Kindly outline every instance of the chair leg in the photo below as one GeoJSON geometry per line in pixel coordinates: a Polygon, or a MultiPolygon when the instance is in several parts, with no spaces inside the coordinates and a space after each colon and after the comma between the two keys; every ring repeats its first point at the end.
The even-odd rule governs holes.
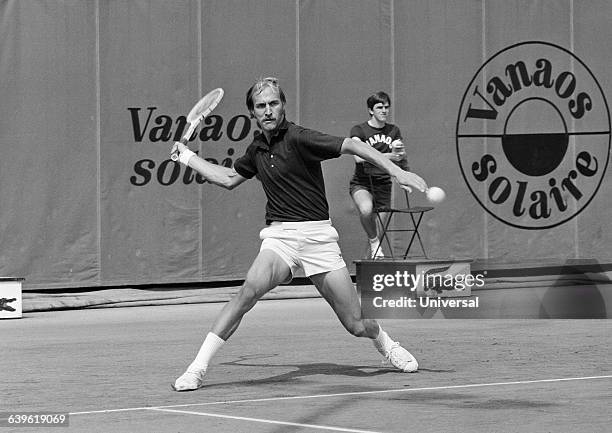
{"type": "Polygon", "coordinates": [[[409,214],[413,224],[413,230],[408,230],[413,232],[409,242],[408,246],[405,251],[403,258],[406,259],[410,250],[415,239],[416,238],[420,246],[423,253],[423,257],[428,258],[427,254],[424,247],[419,231],[418,232],[424,212],[420,212],[418,217],[415,218],[414,214],[409,214]]]}
{"type": "Polygon", "coordinates": [[[379,248],[382,248],[383,241],[386,241],[389,250],[390,258],[394,258],[393,249],[388,236],[388,230],[393,212],[391,211],[386,213],[387,214],[383,222],[380,212],[376,212],[377,218],[381,226],[381,232],[382,230],[380,241],[379,248]]]}

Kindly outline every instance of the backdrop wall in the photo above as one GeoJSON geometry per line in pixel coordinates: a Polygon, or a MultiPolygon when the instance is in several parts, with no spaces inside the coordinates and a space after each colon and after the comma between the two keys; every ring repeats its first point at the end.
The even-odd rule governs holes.
{"type": "MultiPolygon", "coordinates": [[[[257,77],[276,75],[287,93],[289,120],[342,137],[357,123],[367,120],[366,97],[381,89],[392,95],[392,121],[402,129],[412,169],[448,192],[448,200],[426,215],[421,231],[431,256],[488,259],[504,264],[591,257],[603,263],[612,260],[611,184],[606,172],[610,147],[610,117],[606,99],[611,93],[609,43],[612,39],[612,3],[605,0],[422,1],[320,0],[29,1],[0,1],[0,223],[0,276],[25,276],[26,287],[39,288],[148,284],[242,279],[259,247],[258,233],[264,222],[265,198],[256,180],[230,192],[213,186],[168,159],[168,150],[184,128],[184,115],[198,98],[212,88],[224,87],[226,96],[190,146],[217,163],[229,165],[244,152],[256,128],[244,106],[245,91],[257,77]]],[[[352,157],[344,156],[324,164],[332,218],[341,236],[341,247],[350,269],[366,252],[366,241],[347,190],[353,167],[352,157]]],[[[418,191],[411,196],[412,204],[426,203],[418,191]]]]}

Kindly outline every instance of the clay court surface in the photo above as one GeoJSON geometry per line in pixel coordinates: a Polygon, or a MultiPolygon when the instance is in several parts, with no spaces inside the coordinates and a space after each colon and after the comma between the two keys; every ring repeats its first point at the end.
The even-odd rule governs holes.
{"type": "Polygon", "coordinates": [[[48,412],[69,413],[69,428],[20,428],[0,427],[0,431],[147,432],[336,432],[609,432],[612,424],[612,322],[608,320],[473,320],[427,319],[381,321],[392,337],[401,341],[420,361],[419,373],[402,374],[386,366],[368,340],[354,338],[344,331],[328,306],[322,299],[263,300],[246,316],[240,328],[218,354],[209,373],[208,386],[195,392],[175,393],[169,387],[193,357],[222,303],[56,311],[23,314],[22,319],[0,321],[1,344],[0,373],[2,388],[0,412],[48,412]]]}

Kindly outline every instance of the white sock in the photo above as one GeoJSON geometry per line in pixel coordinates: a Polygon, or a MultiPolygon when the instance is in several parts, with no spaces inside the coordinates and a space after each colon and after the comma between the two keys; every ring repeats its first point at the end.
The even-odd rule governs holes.
{"type": "Polygon", "coordinates": [[[393,341],[383,329],[382,329],[379,324],[379,333],[375,340],[378,346],[383,348],[386,350],[388,350],[394,342],[393,341]]]}
{"type": "Polygon", "coordinates": [[[379,251],[380,243],[380,242],[378,238],[376,237],[377,238],[369,239],[369,240],[371,251],[373,255],[378,249],[379,251]]]}
{"type": "Polygon", "coordinates": [[[209,332],[206,337],[196,357],[187,369],[187,371],[195,371],[206,370],[210,361],[215,354],[221,347],[225,342],[225,341],[212,332],[209,332]]]}

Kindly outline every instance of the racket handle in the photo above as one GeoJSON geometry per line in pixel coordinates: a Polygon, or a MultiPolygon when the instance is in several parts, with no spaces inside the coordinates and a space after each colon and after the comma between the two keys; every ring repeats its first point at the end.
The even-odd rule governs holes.
{"type": "MultiPolygon", "coordinates": [[[[178,161],[179,157],[179,152],[177,151],[175,151],[171,153],[170,158],[173,161],[178,161]]],[[[189,137],[187,135],[180,139],[179,143],[183,144],[183,145],[187,146],[188,141],[189,137]]]]}
{"type": "MultiPolygon", "coordinates": [[[[198,125],[202,119],[202,116],[199,116],[198,118],[191,122],[187,131],[184,136],[180,139],[180,143],[186,146],[188,146],[188,142],[195,129],[198,125]]],[[[173,161],[178,161],[179,157],[179,153],[180,152],[176,151],[172,153],[171,152],[170,159],[173,161]]]]}
{"type": "MultiPolygon", "coordinates": [[[[170,157],[171,160],[176,162],[179,158],[179,153],[178,148],[171,152],[170,157]]],[[[187,140],[184,136],[180,141],[175,143],[175,145],[179,143],[184,144],[182,145],[187,145],[187,140]]]]}

